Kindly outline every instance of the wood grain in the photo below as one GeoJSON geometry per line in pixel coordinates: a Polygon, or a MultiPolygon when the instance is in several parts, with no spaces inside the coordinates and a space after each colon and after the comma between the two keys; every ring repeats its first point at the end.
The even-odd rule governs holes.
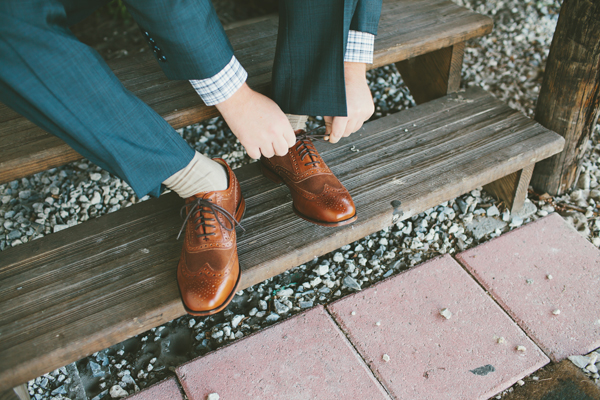
{"type": "MultiPolygon", "coordinates": [[[[455,45],[471,38],[488,34],[492,28],[492,20],[461,7],[447,0],[385,0],[377,38],[375,42],[374,63],[370,68],[378,67],[455,45]]],[[[175,128],[180,128],[218,115],[216,108],[206,106],[187,81],[170,81],[165,77],[153,56],[146,52],[131,58],[113,60],[108,63],[125,87],[149,105],[175,128]]],[[[0,184],[79,159],[82,157],[59,139],[47,133],[4,105],[0,104],[0,184]]],[[[268,95],[277,33],[277,16],[268,16],[228,27],[227,32],[235,51],[236,56],[249,73],[248,84],[257,91],[268,95]]]]}
{"type": "Polygon", "coordinates": [[[560,14],[548,57],[542,86],[536,108],[535,119],[544,126],[558,133],[566,139],[565,149],[562,153],[540,163],[535,168],[532,179],[532,185],[541,193],[546,192],[555,195],[560,195],[573,188],[579,175],[581,164],[590,135],[597,123],[600,107],[600,2],[587,0],[565,0],[561,8],[560,14]]]}
{"type": "MultiPolygon", "coordinates": [[[[334,228],[316,226],[298,218],[292,211],[289,189],[263,178],[256,162],[236,170],[247,205],[247,213],[242,223],[247,232],[238,241],[238,252],[243,273],[241,287],[245,288],[379,230],[393,222],[392,200],[400,200],[404,219],[482,185],[498,180],[562,149],[563,139],[478,88],[472,88],[463,93],[450,95],[366,124],[361,130],[336,145],[315,143],[329,166],[349,190],[357,205],[358,221],[349,226],[334,228]]],[[[158,199],[150,200],[5,251],[0,260],[0,362],[0,390],[8,388],[183,315],[184,311],[179,298],[175,272],[182,243],[174,240],[181,223],[178,212],[182,200],[170,193],[158,199]]]]}
{"type": "Polygon", "coordinates": [[[484,189],[492,194],[497,198],[505,203],[506,207],[513,213],[519,211],[523,206],[526,198],[529,185],[534,168],[535,163],[532,164],[521,170],[506,176],[496,181],[490,183],[484,186],[484,189]]]}
{"type": "Polygon", "coordinates": [[[441,97],[459,90],[460,86],[462,64],[464,51],[464,41],[457,44],[403,61],[397,62],[396,65],[405,83],[408,87],[416,103],[419,104],[441,97]]]}

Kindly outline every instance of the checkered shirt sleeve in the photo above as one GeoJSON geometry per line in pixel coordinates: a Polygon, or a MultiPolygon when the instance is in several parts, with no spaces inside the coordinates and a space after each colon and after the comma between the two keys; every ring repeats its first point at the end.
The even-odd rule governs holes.
{"type": "Polygon", "coordinates": [[[246,71],[234,55],[231,60],[219,73],[209,78],[198,80],[189,80],[194,88],[206,105],[211,106],[217,104],[226,100],[234,94],[243,84],[246,80],[248,76],[246,71]]]}
{"type": "Polygon", "coordinates": [[[346,51],[344,59],[345,62],[358,62],[370,64],[373,64],[374,41],[375,36],[369,33],[351,30],[350,29],[348,36],[346,51]]]}

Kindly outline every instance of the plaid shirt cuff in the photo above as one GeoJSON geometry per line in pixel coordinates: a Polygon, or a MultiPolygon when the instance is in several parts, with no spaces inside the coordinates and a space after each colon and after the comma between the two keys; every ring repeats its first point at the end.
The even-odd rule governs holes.
{"type": "Polygon", "coordinates": [[[375,36],[369,33],[351,30],[349,30],[347,45],[344,61],[347,62],[358,62],[370,64],[373,64],[374,41],[375,36]]]}
{"type": "Polygon", "coordinates": [[[223,102],[233,95],[243,84],[246,80],[248,76],[246,71],[234,55],[230,62],[218,73],[212,77],[200,80],[190,80],[191,84],[207,106],[211,106],[223,102]]]}

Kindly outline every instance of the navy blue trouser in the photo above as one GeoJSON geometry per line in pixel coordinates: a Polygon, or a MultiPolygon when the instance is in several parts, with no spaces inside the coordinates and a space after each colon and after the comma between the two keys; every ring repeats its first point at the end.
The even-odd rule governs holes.
{"type": "MultiPolygon", "coordinates": [[[[1,0],[0,5],[0,100],[47,131],[59,137],[86,158],[128,182],[138,196],[159,196],[162,182],[189,163],[195,153],[166,121],[124,87],[96,51],[78,41],[68,27],[80,21],[109,0],[1,0]]],[[[353,29],[376,34],[382,0],[281,0],[279,35],[273,75],[273,98],[286,113],[320,115],[345,115],[346,107],[343,74],[343,58],[348,30],[353,29]]],[[[203,79],[213,76],[229,62],[234,53],[209,0],[125,0],[128,9],[139,25],[158,42],[167,61],[159,63],[169,79],[203,79]]]]}

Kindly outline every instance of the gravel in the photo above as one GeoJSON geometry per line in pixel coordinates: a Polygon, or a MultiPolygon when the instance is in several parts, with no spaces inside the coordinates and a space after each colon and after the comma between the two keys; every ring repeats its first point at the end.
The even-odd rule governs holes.
{"type": "MultiPolygon", "coordinates": [[[[597,126],[587,147],[577,189],[557,198],[532,192],[524,209],[514,216],[492,197],[479,188],[313,260],[238,293],[225,311],[217,315],[203,318],[184,316],[28,382],[30,394],[36,399],[109,399],[136,392],[174,374],[174,367],[318,304],[325,304],[412,267],[438,255],[462,251],[550,213],[557,212],[596,246],[600,246],[600,223],[596,205],[600,201],[599,168],[600,147],[597,126]]],[[[548,50],[556,24],[559,2],[555,0],[532,1],[454,0],[459,3],[491,17],[495,20],[494,32],[486,37],[470,41],[465,48],[463,86],[479,85],[510,105],[529,116],[533,116],[548,50]]],[[[0,186],[0,250],[16,246],[147,199],[138,199],[126,183],[86,161],[82,160],[0,186]]],[[[222,119],[215,118],[177,131],[197,150],[211,157],[221,156],[235,168],[250,162],[242,147],[231,134],[222,119]]],[[[393,65],[369,71],[368,76],[376,107],[374,119],[416,105],[393,65]]],[[[322,125],[322,117],[309,119],[309,128],[322,125]]],[[[586,368],[586,374],[598,382],[597,374],[586,368]]]]}

